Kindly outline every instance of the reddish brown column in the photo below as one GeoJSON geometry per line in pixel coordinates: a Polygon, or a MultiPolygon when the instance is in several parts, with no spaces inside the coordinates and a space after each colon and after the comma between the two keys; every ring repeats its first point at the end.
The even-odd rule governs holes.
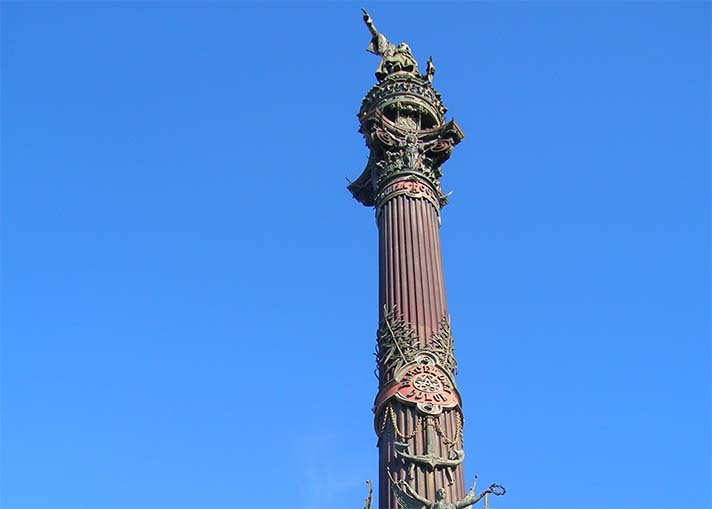
{"type": "MultiPolygon", "coordinates": [[[[439,207],[425,199],[402,194],[392,196],[379,205],[377,212],[377,221],[379,232],[379,310],[397,308],[405,320],[413,326],[421,338],[428,338],[435,332],[446,313],[446,304],[439,236],[439,207]]],[[[421,181],[419,185],[428,188],[427,182],[421,181]]]]}
{"type": "MultiPolygon", "coordinates": [[[[397,318],[408,324],[417,337],[418,348],[427,352],[429,338],[442,331],[442,325],[448,321],[439,233],[439,205],[437,192],[427,180],[407,176],[393,181],[380,193],[382,198],[377,205],[377,221],[379,232],[379,310],[394,313],[397,318]]],[[[394,446],[395,442],[408,443],[413,455],[428,453],[428,433],[432,454],[437,457],[449,459],[451,450],[463,450],[461,433],[462,415],[459,407],[444,410],[438,415],[428,415],[418,411],[417,407],[392,399],[377,409],[376,429],[379,434],[379,508],[398,508],[391,490],[387,472],[391,472],[396,479],[409,479],[416,491],[430,500],[434,500],[436,488],[445,487],[449,500],[461,500],[465,494],[462,464],[448,470],[419,464],[410,465],[395,454],[394,446]]],[[[387,388],[393,381],[393,374],[382,366],[380,370],[380,387],[387,388]]]]}
{"type": "MultiPolygon", "coordinates": [[[[375,206],[379,237],[379,323],[376,354],[379,385],[374,407],[379,454],[379,509],[399,509],[398,497],[411,497],[414,505],[433,505],[440,489],[444,490],[444,502],[458,503],[462,507],[474,504],[481,496],[466,494],[463,472],[462,406],[455,379],[457,369],[446,301],[439,232],[441,207],[447,202],[440,188],[441,167],[464,135],[454,120],[446,121],[444,108],[440,95],[432,86],[434,67],[429,59],[425,75],[421,75],[408,45],[392,45],[375,27],[370,17],[364,11],[364,20],[373,37],[368,50],[382,57],[376,72],[378,83],[366,94],[359,112],[360,130],[370,151],[368,163],[360,177],[348,187],[354,197],[364,205],[375,206]]],[[[484,492],[500,495],[503,491],[493,485],[484,492]]]]}
{"type": "Polygon", "coordinates": [[[374,408],[379,451],[379,508],[398,509],[392,483],[403,481],[421,496],[434,502],[437,489],[444,488],[448,500],[457,501],[465,496],[463,472],[462,417],[460,398],[455,383],[456,366],[446,302],[439,234],[441,208],[446,201],[439,184],[440,167],[463,136],[455,121],[446,122],[440,97],[425,76],[400,72],[385,77],[366,95],[359,114],[362,132],[371,151],[368,164],[362,175],[349,187],[355,198],[368,206],[375,206],[379,235],[379,326],[377,342],[379,389],[374,408]]]}

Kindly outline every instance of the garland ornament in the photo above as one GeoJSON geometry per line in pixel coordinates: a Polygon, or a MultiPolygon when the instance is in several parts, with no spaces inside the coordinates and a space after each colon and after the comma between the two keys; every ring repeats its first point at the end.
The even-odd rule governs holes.
{"type": "Polygon", "coordinates": [[[463,449],[450,449],[447,459],[435,454],[434,449],[435,436],[434,435],[434,416],[426,416],[426,428],[425,443],[426,453],[421,455],[411,454],[407,443],[395,442],[394,447],[396,455],[405,463],[411,465],[411,472],[415,464],[425,467],[431,471],[438,469],[444,469],[449,485],[454,484],[453,474],[453,470],[463,462],[465,454],[463,449]]]}
{"type": "Polygon", "coordinates": [[[455,415],[456,428],[454,436],[450,438],[443,429],[439,417],[428,416],[424,418],[420,414],[416,416],[412,432],[406,435],[398,425],[394,410],[390,404],[385,407],[380,428],[377,434],[380,439],[384,432],[388,423],[390,422],[395,436],[398,441],[394,442],[395,453],[403,462],[410,465],[411,478],[414,464],[420,464],[425,466],[431,471],[436,468],[447,468],[446,473],[449,484],[453,483],[452,470],[464,460],[464,450],[455,448],[457,444],[462,438],[462,417],[458,410],[455,415]],[[423,420],[425,420],[426,438],[426,455],[411,455],[409,442],[421,432],[423,420]],[[451,447],[447,458],[442,458],[435,455],[432,444],[435,440],[433,428],[445,445],[451,447]]]}
{"type": "Polygon", "coordinates": [[[439,421],[439,418],[435,420],[435,428],[437,433],[445,444],[451,446],[455,446],[459,440],[463,438],[462,431],[462,419],[461,415],[458,410],[455,417],[456,421],[456,430],[453,438],[448,437],[444,430],[443,430],[439,421]]]}
{"type": "Polygon", "coordinates": [[[412,433],[405,435],[398,425],[394,410],[389,404],[384,411],[383,419],[380,430],[378,434],[379,438],[383,433],[388,422],[390,421],[397,438],[405,442],[406,442],[414,438],[421,430],[422,418],[421,416],[416,416],[415,423],[412,433]]]}

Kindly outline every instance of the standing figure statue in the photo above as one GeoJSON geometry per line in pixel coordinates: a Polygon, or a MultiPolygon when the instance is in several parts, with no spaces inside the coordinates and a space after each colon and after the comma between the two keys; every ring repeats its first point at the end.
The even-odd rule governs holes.
{"type": "Polygon", "coordinates": [[[422,157],[423,148],[423,144],[419,142],[417,136],[411,132],[405,135],[405,140],[401,144],[404,148],[403,159],[406,167],[412,170],[420,169],[420,165],[422,157]]]}
{"type": "Polygon", "coordinates": [[[378,80],[383,81],[388,75],[396,73],[405,73],[418,74],[418,65],[412,54],[410,47],[405,43],[401,43],[396,46],[389,41],[384,35],[377,30],[369,14],[362,8],[364,22],[372,35],[372,39],[366,50],[381,57],[381,61],[375,73],[378,80]]]}
{"type": "Polygon", "coordinates": [[[432,83],[434,75],[435,75],[436,69],[433,63],[432,56],[430,56],[427,61],[426,72],[426,77],[429,82],[432,83]]]}
{"type": "Polygon", "coordinates": [[[487,495],[492,494],[498,496],[504,495],[506,491],[503,486],[497,484],[493,484],[481,493],[475,494],[474,485],[468,494],[464,499],[454,502],[455,503],[446,501],[446,493],[445,489],[441,488],[436,491],[436,501],[431,501],[415,492],[408,483],[402,480],[397,481],[391,476],[390,471],[388,473],[394,493],[398,501],[399,509],[460,509],[471,506],[487,495]]]}

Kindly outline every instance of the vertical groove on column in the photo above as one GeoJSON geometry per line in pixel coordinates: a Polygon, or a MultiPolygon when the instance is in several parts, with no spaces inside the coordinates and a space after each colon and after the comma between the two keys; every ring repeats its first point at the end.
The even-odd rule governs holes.
{"type": "Polygon", "coordinates": [[[412,282],[411,299],[413,321],[416,326],[416,330],[422,338],[423,336],[424,319],[423,314],[422,283],[422,279],[420,276],[420,257],[417,248],[418,233],[417,223],[415,217],[418,199],[406,198],[409,212],[409,236],[410,258],[412,269],[410,272],[410,277],[412,282]]]}
{"type": "Polygon", "coordinates": [[[429,282],[429,296],[431,303],[430,321],[431,332],[437,328],[437,324],[439,320],[439,308],[437,294],[438,294],[437,285],[437,279],[435,278],[434,255],[432,245],[432,238],[430,224],[434,219],[434,213],[431,206],[422,208],[422,214],[424,218],[423,225],[424,248],[427,252],[427,275],[429,282]]]}
{"type": "Polygon", "coordinates": [[[437,282],[436,287],[438,294],[438,320],[440,320],[445,311],[445,302],[444,287],[442,263],[439,246],[440,246],[439,235],[439,226],[436,221],[432,221],[429,223],[430,228],[433,258],[433,268],[437,282]]]}
{"type": "Polygon", "coordinates": [[[380,322],[383,306],[386,302],[386,296],[387,288],[385,284],[387,267],[388,267],[388,251],[386,248],[386,231],[384,219],[386,210],[381,210],[380,214],[376,212],[376,222],[378,226],[378,317],[380,322]]]}
{"type": "Polygon", "coordinates": [[[418,297],[419,293],[418,286],[418,276],[416,270],[416,263],[414,245],[414,237],[416,226],[413,219],[413,200],[404,196],[404,206],[407,212],[406,217],[406,221],[408,232],[406,239],[408,250],[408,259],[409,269],[408,273],[409,291],[409,302],[411,321],[414,325],[416,331],[419,332],[421,321],[418,312],[418,297]]]}
{"type": "Polygon", "coordinates": [[[447,299],[445,289],[444,272],[442,256],[442,251],[440,248],[441,243],[440,238],[440,227],[439,222],[434,222],[435,234],[435,239],[437,247],[435,254],[437,258],[436,264],[439,274],[440,282],[439,286],[441,293],[442,297],[441,304],[441,314],[444,314],[446,312],[447,304],[447,299]]]}
{"type": "Polygon", "coordinates": [[[429,283],[424,270],[426,263],[425,254],[422,248],[422,221],[420,204],[414,200],[414,213],[413,218],[415,235],[416,239],[414,243],[414,251],[416,255],[416,268],[419,285],[419,305],[418,312],[422,323],[419,328],[419,333],[422,337],[427,336],[427,330],[430,313],[430,302],[428,292],[428,287],[429,283]]]}
{"type": "Polygon", "coordinates": [[[409,284],[408,276],[410,271],[408,266],[410,261],[409,257],[407,241],[407,221],[404,200],[400,196],[395,199],[398,207],[399,237],[399,242],[401,249],[401,271],[399,275],[402,291],[400,305],[404,310],[405,319],[407,323],[413,324],[409,302],[409,284]]]}
{"type": "Polygon", "coordinates": [[[402,297],[403,301],[403,306],[407,311],[407,322],[415,326],[416,323],[412,307],[413,302],[412,279],[412,258],[410,250],[410,227],[408,213],[408,201],[402,196],[397,197],[401,213],[400,219],[403,227],[401,240],[403,248],[403,272],[401,275],[405,289],[402,297]]]}
{"type": "Polygon", "coordinates": [[[388,300],[386,304],[390,310],[396,298],[394,284],[394,279],[397,269],[396,262],[396,252],[393,240],[395,235],[393,227],[392,208],[392,204],[388,202],[386,211],[387,217],[387,230],[386,248],[389,254],[389,270],[387,276],[387,280],[388,300]]]}
{"type": "Polygon", "coordinates": [[[407,312],[402,307],[402,298],[403,292],[402,279],[401,275],[403,270],[402,264],[403,256],[403,247],[401,241],[401,237],[402,225],[400,217],[401,213],[398,202],[394,198],[391,203],[394,234],[392,240],[394,248],[394,256],[396,263],[395,271],[393,275],[394,295],[394,300],[392,304],[399,306],[398,312],[403,313],[407,312]]]}

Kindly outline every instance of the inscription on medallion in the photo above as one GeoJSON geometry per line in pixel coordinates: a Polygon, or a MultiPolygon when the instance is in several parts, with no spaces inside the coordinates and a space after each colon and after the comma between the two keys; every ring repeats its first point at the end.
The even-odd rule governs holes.
{"type": "Polygon", "coordinates": [[[399,385],[398,394],[401,398],[414,403],[429,402],[440,404],[446,403],[454,400],[452,388],[447,375],[436,366],[424,365],[416,365],[404,373],[399,385]]]}
{"type": "Polygon", "coordinates": [[[437,360],[432,354],[423,352],[417,356],[414,362],[404,367],[402,371],[397,374],[398,385],[395,391],[395,397],[402,402],[416,405],[422,412],[433,415],[439,414],[443,408],[450,408],[459,404],[459,397],[454,387],[454,383],[449,375],[437,364],[437,360]]]}

